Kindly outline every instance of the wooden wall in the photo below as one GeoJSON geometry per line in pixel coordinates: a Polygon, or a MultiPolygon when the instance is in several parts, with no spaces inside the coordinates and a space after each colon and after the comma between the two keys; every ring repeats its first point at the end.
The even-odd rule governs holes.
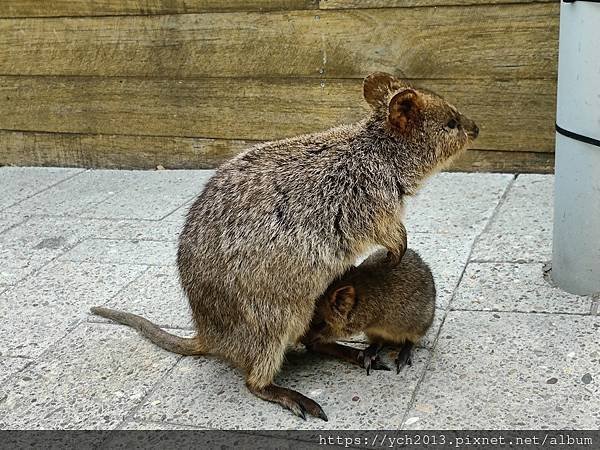
{"type": "Polygon", "coordinates": [[[475,147],[456,163],[454,169],[492,171],[551,171],[553,167],[554,123],[559,3],[551,0],[97,0],[0,0],[0,164],[127,168],[210,168],[256,141],[273,139],[315,131],[361,118],[368,109],[361,96],[361,79],[371,71],[403,72],[412,81],[442,93],[480,125],[481,133],[475,147]]]}

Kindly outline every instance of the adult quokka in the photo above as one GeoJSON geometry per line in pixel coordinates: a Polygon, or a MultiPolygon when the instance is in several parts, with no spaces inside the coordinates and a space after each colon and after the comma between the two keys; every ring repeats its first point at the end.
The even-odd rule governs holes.
{"type": "Polygon", "coordinates": [[[478,133],[476,124],[434,93],[414,87],[386,73],[373,73],[364,80],[364,96],[371,108],[371,114],[360,122],[309,135],[260,144],[246,150],[220,167],[190,208],[179,241],[177,260],[181,284],[190,304],[197,333],[178,348],[185,353],[218,355],[231,361],[244,372],[248,389],[262,399],[278,403],[303,418],[306,413],[327,420],[326,415],[316,402],[293,390],[276,385],[273,381],[281,366],[287,346],[299,340],[308,330],[317,300],[332,282],[350,268],[357,258],[377,244],[387,248],[390,262],[399,261],[406,248],[406,233],[402,223],[404,197],[415,193],[425,179],[460,154],[478,133]]]}

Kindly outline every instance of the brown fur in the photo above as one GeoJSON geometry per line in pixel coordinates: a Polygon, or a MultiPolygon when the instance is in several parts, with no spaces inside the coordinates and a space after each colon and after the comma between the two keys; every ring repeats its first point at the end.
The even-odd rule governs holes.
{"type": "Polygon", "coordinates": [[[330,286],[317,303],[317,307],[309,330],[302,340],[309,345],[315,342],[331,342],[351,337],[361,332],[365,333],[372,344],[399,346],[408,341],[415,345],[426,333],[434,319],[436,291],[433,276],[428,266],[417,253],[409,249],[405,254],[401,263],[391,267],[387,264],[381,252],[376,253],[356,268],[352,268],[330,286]]]}
{"type": "MultiPolygon", "coordinates": [[[[407,121],[400,130],[390,118],[389,101],[408,86],[387,74],[377,73],[367,77],[364,84],[365,99],[373,106],[372,115],[358,123],[334,128],[323,132],[255,145],[221,166],[190,208],[179,242],[177,261],[181,284],[190,303],[197,330],[197,350],[229,359],[245,372],[247,387],[259,397],[275,401],[297,412],[289,403],[298,400],[272,387],[273,379],[281,367],[286,347],[304,335],[311,321],[316,301],[332,281],[345,272],[358,257],[374,245],[383,244],[397,260],[405,250],[406,234],[401,222],[404,195],[413,194],[425,178],[462,150],[476,134],[474,124],[437,95],[417,89],[409,104],[404,105],[407,121]],[[445,126],[452,116],[460,119],[463,128],[450,130],[445,126]]],[[[309,405],[303,406],[310,413],[315,410],[309,405]]]]}
{"type": "Polygon", "coordinates": [[[101,307],[92,307],[90,311],[94,314],[134,328],[143,336],[162,348],[168,351],[186,356],[199,355],[204,352],[197,336],[190,338],[184,338],[170,333],[163,330],[155,324],[144,318],[138,315],[127,312],[101,307]]]}

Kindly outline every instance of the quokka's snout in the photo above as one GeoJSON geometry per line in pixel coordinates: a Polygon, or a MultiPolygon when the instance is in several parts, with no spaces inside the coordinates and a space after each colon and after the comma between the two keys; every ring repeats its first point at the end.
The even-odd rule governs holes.
{"type": "Polygon", "coordinates": [[[461,114],[460,119],[460,123],[470,140],[473,140],[477,138],[479,134],[479,128],[475,122],[466,116],[461,114]]]}

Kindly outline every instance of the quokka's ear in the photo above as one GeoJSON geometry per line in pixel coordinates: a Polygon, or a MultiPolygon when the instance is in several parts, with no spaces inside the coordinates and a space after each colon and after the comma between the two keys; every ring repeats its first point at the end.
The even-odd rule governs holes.
{"type": "Polygon", "coordinates": [[[394,84],[398,81],[390,74],[382,72],[374,72],[366,77],[363,82],[363,94],[366,101],[374,108],[385,105],[387,95],[393,88],[394,84]]]}
{"type": "Polygon", "coordinates": [[[424,100],[421,94],[412,89],[408,88],[401,91],[394,95],[389,103],[388,110],[388,118],[391,125],[398,131],[402,133],[406,132],[412,127],[418,124],[421,119],[424,106],[424,100]]]}
{"type": "Polygon", "coordinates": [[[392,92],[411,87],[410,84],[401,78],[405,78],[404,74],[400,73],[400,79],[388,73],[382,72],[374,72],[366,77],[363,81],[363,94],[366,101],[375,109],[382,107],[386,108],[389,95],[392,92]]]}
{"type": "Polygon", "coordinates": [[[354,306],[355,302],[355,291],[354,287],[350,285],[346,285],[339,288],[334,291],[330,298],[330,302],[332,309],[337,310],[343,317],[347,316],[354,306]]]}

